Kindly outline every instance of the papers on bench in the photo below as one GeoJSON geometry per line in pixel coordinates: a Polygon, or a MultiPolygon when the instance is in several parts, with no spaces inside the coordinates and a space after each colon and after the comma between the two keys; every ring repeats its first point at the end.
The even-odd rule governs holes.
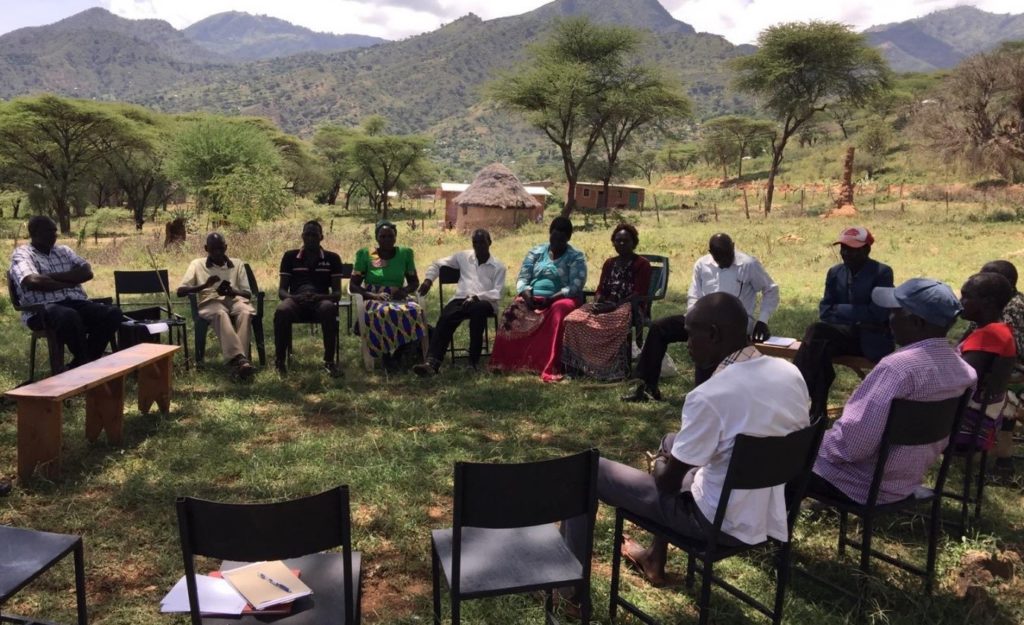
{"type": "MultiPolygon", "coordinates": [[[[227,580],[203,575],[195,575],[199,604],[203,615],[241,615],[248,602],[235,590],[227,580]]],[[[182,576],[167,595],[161,601],[161,613],[184,612],[189,612],[190,608],[185,577],[182,576]]]]}
{"type": "Polygon", "coordinates": [[[169,324],[165,322],[133,319],[125,316],[122,321],[122,325],[126,325],[145,328],[150,335],[164,333],[169,331],[169,324]]]}
{"type": "Polygon", "coordinates": [[[762,342],[763,344],[771,346],[782,347],[788,347],[795,343],[797,339],[788,337],[773,336],[762,342]]]}

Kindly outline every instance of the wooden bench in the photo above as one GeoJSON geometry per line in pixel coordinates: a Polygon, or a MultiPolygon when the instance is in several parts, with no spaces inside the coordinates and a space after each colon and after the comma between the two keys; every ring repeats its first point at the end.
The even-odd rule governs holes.
{"type": "Polygon", "coordinates": [[[63,400],[81,394],[86,393],[85,435],[90,442],[95,442],[104,429],[110,443],[120,445],[123,437],[124,379],[130,373],[138,371],[138,407],[146,415],[155,402],[164,415],[169,412],[173,356],[180,346],[149,343],[142,343],[84,365],[34,383],[7,391],[5,395],[15,400],[17,405],[17,439],[18,475],[20,480],[27,480],[39,464],[41,473],[52,479],[59,475],[62,438],[63,400]]]}
{"type": "MultiPolygon", "coordinates": [[[[840,365],[847,367],[854,371],[860,379],[864,379],[868,372],[874,367],[874,363],[866,358],[857,356],[839,356],[832,359],[833,364],[840,365]]],[[[785,347],[760,343],[754,345],[762,354],[777,357],[793,360],[801,345],[801,341],[796,341],[790,345],[785,347]]]]}

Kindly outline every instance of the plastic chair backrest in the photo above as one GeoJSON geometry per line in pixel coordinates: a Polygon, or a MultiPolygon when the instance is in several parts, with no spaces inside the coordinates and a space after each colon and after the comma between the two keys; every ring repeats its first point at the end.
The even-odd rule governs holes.
{"type": "Polygon", "coordinates": [[[669,258],[664,256],[643,254],[641,256],[648,260],[651,264],[651,278],[648,296],[652,302],[664,299],[667,293],[667,287],[670,271],[669,258]]]}
{"type": "Polygon", "coordinates": [[[253,271],[251,267],[248,263],[244,263],[243,265],[251,291],[253,298],[255,298],[257,293],[260,291],[257,280],[253,271]]]}
{"type": "Polygon", "coordinates": [[[572,456],[544,461],[518,464],[456,463],[455,470],[454,527],[511,528],[540,525],[596,512],[597,503],[596,482],[599,453],[595,448],[572,456]]]}
{"type": "MultiPolygon", "coordinates": [[[[120,307],[121,303],[120,295],[162,294],[169,298],[168,270],[164,269],[158,270],[124,271],[114,271],[114,283],[116,304],[120,307]]],[[[167,302],[161,300],[161,305],[167,302]]]]}
{"type": "Polygon", "coordinates": [[[457,284],[461,277],[461,271],[457,268],[442,266],[439,269],[438,280],[437,278],[439,300],[442,307],[442,309],[445,303],[444,292],[444,285],[449,284],[457,284]]]}

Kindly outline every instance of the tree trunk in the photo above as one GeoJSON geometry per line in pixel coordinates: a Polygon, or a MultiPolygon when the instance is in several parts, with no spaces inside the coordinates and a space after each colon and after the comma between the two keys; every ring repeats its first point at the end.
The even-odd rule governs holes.
{"type": "Polygon", "coordinates": [[[771,211],[773,199],[775,179],[781,164],[782,156],[782,148],[780,147],[777,151],[773,152],[772,162],[766,184],[765,194],[764,211],[765,216],[769,216],[771,211]]]}
{"type": "Polygon", "coordinates": [[[71,234],[70,219],[70,212],[66,201],[62,201],[58,200],[54,206],[59,228],[61,234],[66,236],[71,234]]]}
{"type": "Polygon", "coordinates": [[[601,203],[602,207],[603,225],[607,226],[607,218],[609,198],[610,176],[602,179],[602,188],[603,198],[601,203]]]}
{"type": "Polygon", "coordinates": [[[852,181],[854,162],[855,148],[851,146],[847,148],[846,156],[844,160],[843,177],[842,184],[836,206],[840,207],[854,204],[854,186],[852,181]]]}
{"type": "Polygon", "coordinates": [[[567,197],[566,202],[561,212],[561,216],[569,219],[576,206],[575,194],[576,188],[576,178],[569,178],[567,181],[567,197]]]}
{"type": "Polygon", "coordinates": [[[340,193],[341,185],[340,179],[335,181],[327,195],[326,199],[328,205],[333,206],[336,204],[337,198],[340,193]]]}

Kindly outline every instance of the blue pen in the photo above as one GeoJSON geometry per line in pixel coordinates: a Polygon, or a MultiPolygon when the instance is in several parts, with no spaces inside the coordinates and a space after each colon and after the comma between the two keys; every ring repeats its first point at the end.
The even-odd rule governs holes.
{"type": "Polygon", "coordinates": [[[264,580],[283,591],[288,593],[292,592],[289,587],[278,581],[273,579],[261,572],[257,575],[264,580]]]}

